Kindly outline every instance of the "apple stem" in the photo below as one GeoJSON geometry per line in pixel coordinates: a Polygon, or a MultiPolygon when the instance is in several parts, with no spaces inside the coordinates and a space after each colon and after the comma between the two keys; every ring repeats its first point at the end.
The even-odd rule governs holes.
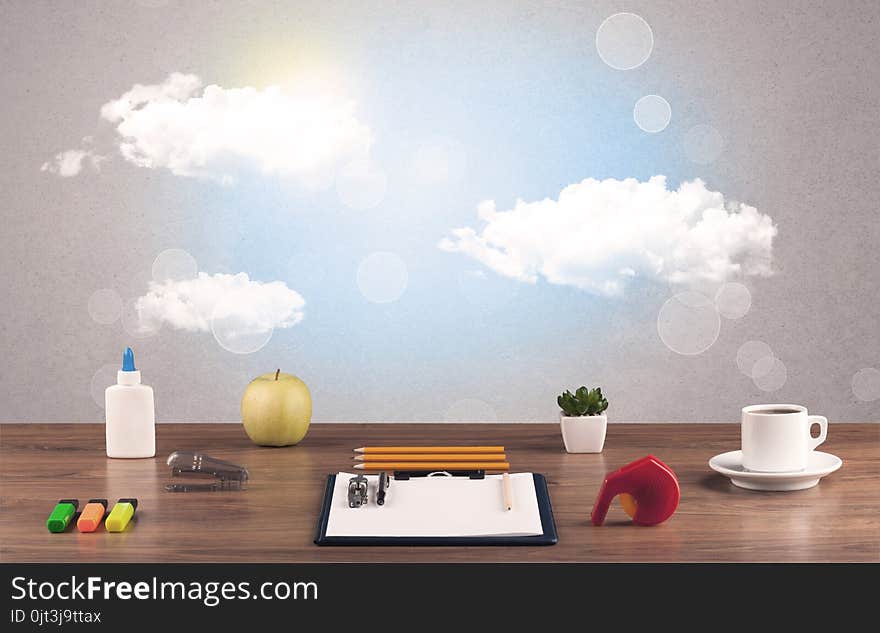
{"type": "Polygon", "coordinates": [[[280,368],[276,370],[275,379],[277,381],[279,377],[280,373],[280,368]]]}

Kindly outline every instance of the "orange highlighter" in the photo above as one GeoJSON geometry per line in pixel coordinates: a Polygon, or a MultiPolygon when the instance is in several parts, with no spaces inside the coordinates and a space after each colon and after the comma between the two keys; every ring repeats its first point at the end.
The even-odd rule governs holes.
{"type": "Polygon", "coordinates": [[[106,511],[108,501],[105,499],[90,499],[82,511],[77,521],[77,527],[80,533],[88,533],[93,532],[98,528],[102,521],[106,511]]]}

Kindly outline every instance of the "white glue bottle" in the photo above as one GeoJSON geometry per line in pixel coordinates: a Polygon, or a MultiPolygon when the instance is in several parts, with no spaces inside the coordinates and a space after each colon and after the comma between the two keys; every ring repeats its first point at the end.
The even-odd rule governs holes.
{"type": "Polygon", "coordinates": [[[122,370],[117,372],[117,384],[109,387],[105,390],[106,446],[107,456],[113,458],[146,458],[155,456],[155,420],[154,395],[151,387],[141,384],[141,373],[135,368],[133,350],[129,347],[124,352],[122,370]]]}

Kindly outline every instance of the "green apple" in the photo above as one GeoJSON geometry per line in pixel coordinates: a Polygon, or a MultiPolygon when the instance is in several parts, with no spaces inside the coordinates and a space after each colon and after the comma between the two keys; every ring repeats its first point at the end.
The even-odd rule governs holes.
{"type": "Polygon", "coordinates": [[[306,435],[310,422],[312,410],[311,396],[305,383],[294,375],[281,373],[280,369],[273,373],[263,374],[249,383],[242,398],[241,407],[242,420],[246,433],[255,444],[265,446],[285,446],[297,444],[306,435]]]}

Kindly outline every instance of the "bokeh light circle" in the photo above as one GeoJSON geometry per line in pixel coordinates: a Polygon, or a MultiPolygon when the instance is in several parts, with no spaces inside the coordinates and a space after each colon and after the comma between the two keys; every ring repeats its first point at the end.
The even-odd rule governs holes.
{"type": "Polygon", "coordinates": [[[114,323],[121,317],[123,305],[122,299],[118,293],[112,289],[99,289],[92,293],[88,301],[88,311],[92,319],[97,323],[107,325],[114,323]]]}
{"type": "Polygon", "coordinates": [[[786,384],[787,378],[787,369],[784,363],[777,358],[766,357],[759,360],[755,365],[753,369],[753,381],[756,386],[763,391],[768,392],[776,391],[786,384]]]}
{"type": "Polygon", "coordinates": [[[671,295],[680,294],[679,299],[686,303],[692,301],[698,306],[704,304],[704,297],[715,297],[723,282],[709,280],[701,278],[699,279],[690,279],[684,284],[681,282],[669,282],[667,287],[671,295]]]}
{"type": "Polygon", "coordinates": [[[99,368],[94,374],[91,380],[90,387],[90,393],[92,398],[96,405],[102,409],[105,409],[105,391],[107,387],[117,384],[117,373],[121,368],[121,354],[120,356],[120,363],[115,365],[113,364],[106,364],[99,368]]]}
{"type": "Polygon", "coordinates": [[[378,251],[370,254],[360,262],[356,276],[357,286],[362,295],[368,300],[374,303],[387,303],[395,301],[404,293],[408,283],[408,270],[404,261],[395,253],[383,251],[378,251]]]}
{"type": "Polygon", "coordinates": [[[122,315],[122,322],[124,330],[131,336],[137,339],[145,339],[155,336],[161,330],[161,323],[142,320],[136,306],[137,297],[126,302],[123,308],[122,315]]]}
{"type": "Polygon", "coordinates": [[[652,30],[647,22],[639,15],[624,12],[612,15],[604,20],[597,30],[596,39],[596,45],[599,56],[608,66],[618,70],[629,70],[639,67],[650,57],[654,42],[652,30]]]}
{"type": "Polygon", "coordinates": [[[238,293],[232,292],[217,302],[213,310],[210,323],[213,336],[219,345],[224,349],[230,352],[241,355],[250,354],[258,351],[264,347],[272,337],[274,331],[271,327],[267,330],[255,330],[249,318],[241,312],[240,307],[245,298],[238,293]]]}
{"type": "Polygon", "coordinates": [[[494,408],[483,400],[469,398],[456,401],[447,409],[445,416],[445,422],[493,422],[497,421],[497,414],[494,408]]]}
{"type": "Polygon", "coordinates": [[[672,114],[670,105],[664,98],[657,95],[648,95],[639,99],[634,106],[633,117],[638,127],[644,131],[650,133],[657,133],[663,131],[668,125],[671,119],[672,114]]]}
{"type": "Polygon", "coordinates": [[[197,278],[198,269],[196,259],[188,252],[182,249],[173,248],[162,251],[155,259],[152,266],[152,280],[159,283],[166,281],[179,281],[197,278]]]}
{"type": "Polygon", "coordinates": [[[736,357],[736,363],[740,371],[748,377],[753,378],[757,375],[756,364],[759,370],[765,367],[767,372],[772,366],[772,362],[775,358],[774,352],[770,346],[762,341],[756,340],[745,341],[739,348],[736,357]],[[758,364],[764,359],[771,359],[762,364],[758,364]],[[770,365],[765,364],[770,361],[770,365]]]}
{"type": "Polygon", "coordinates": [[[716,128],[705,124],[699,124],[687,131],[684,137],[683,145],[685,154],[690,161],[702,165],[707,165],[715,161],[722,152],[724,145],[724,138],[716,128]]]}
{"type": "Polygon", "coordinates": [[[865,402],[871,402],[880,399],[880,370],[873,368],[863,368],[856,372],[852,379],[852,391],[854,396],[859,400],[865,402]]]}
{"type": "Polygon", "coordinates": [[[730,282],[724,284],[718,291],[715,296],[715,304],[720,314],[727,319],[738,319],[746,315],[750,309],[752,300],[750,292],[746,286],[737,282],[730,282]]]}
{"type": "Polygon", "coordinates": [[[752,367],[751,376],[754,379],[761,378],[767,375],[773,370],[777,359],[775,356],[765,356],[757,360],[752,367]]]}
{"type": "Polygon", "coordinates": [[[720,318],[713,301],[704,295],[693,291],[687,291],[677,294],[666,301],[660,309],[657,319],[657,329],[661,340],[670,350],[683,355],[697,355],[709,349],[716,341],[720,332],[720,318]]]}
{"type": "Polygon", "coordinates": [[[387,177],[383,169],[374,162],[364,159],[360,159],[351,162],[341,168],[336,176],[336,184],[337,194],[341,202],[350,208],[356,210],[366,210],[378,206],[384,199],[387,188],[387,177]]]}

